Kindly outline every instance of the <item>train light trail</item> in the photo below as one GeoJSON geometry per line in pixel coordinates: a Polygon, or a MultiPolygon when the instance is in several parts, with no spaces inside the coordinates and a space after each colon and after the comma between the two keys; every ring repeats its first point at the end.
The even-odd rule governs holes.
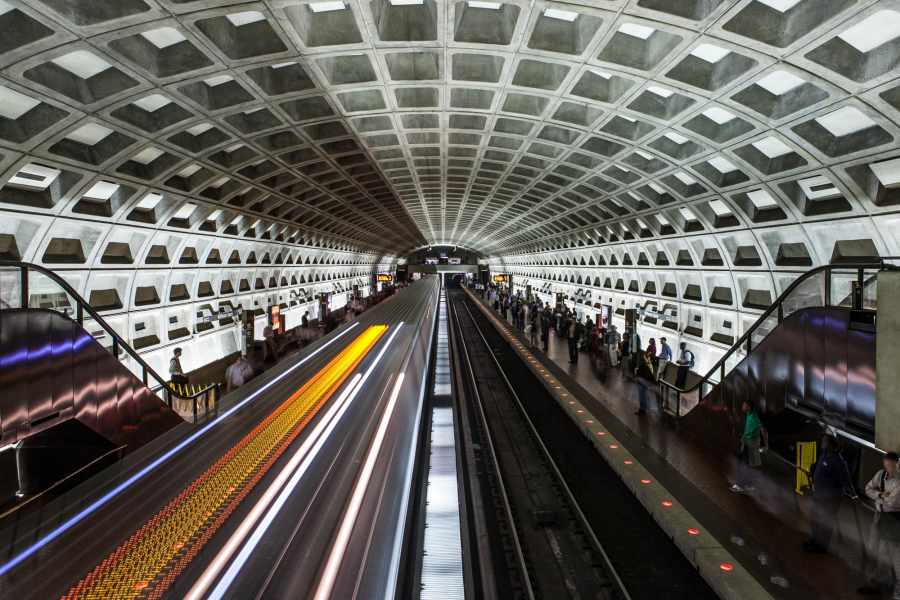
{"type": "Polygon", "coordinates": [[[381,337],[388,327],[379,326],[368,328],[220,459],[74,588],[69,593],[65,600],[102,598],[112,600],[129,600],[137,597],[152,599],[159,598],[281,455],[381,337]],[[182,548],[174,548],[172,539],[182,541],[182,548]]]}
{"type": "Polygon", "coordinates": [[[352,325],[262,387],[224,413],[207,426],[183,441],[102,497],[78,513],[73,517],[27,548],[4,564],[0,566],[0,578],[97,510],[111,500],[178,454],[188,446],[217,426],[257,397],[263,392],[317,355],[359,325],[354,322],[352,325]]]}

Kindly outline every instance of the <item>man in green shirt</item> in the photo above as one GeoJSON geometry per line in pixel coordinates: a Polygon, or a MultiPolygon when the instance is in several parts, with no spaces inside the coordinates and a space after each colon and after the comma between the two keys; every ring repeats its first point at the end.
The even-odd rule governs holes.
{"type": "Polygon", "coordinates": [[[769,450],[768,434],[755,410],[755,403],[751,400],[743,402],[742,409],[746,415],[745,427],[741,442],[741,450],[739,456],[739,476],[737,481],[729,490],[736,492],[751,491],[755,489],[752,483],[752,471],[748,467],[758,468],[761,464],[761,453],[769,450]]]}

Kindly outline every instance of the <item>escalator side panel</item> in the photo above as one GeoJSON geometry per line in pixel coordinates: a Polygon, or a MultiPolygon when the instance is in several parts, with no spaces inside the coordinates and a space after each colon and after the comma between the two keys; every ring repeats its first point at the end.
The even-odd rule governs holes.
{"type": "Polygon", "coordinates": [[[784,355],[786,374],[785,395],[788,405],[792,407],[798,407],[798,403],[803,401],[805,394],[805,367],[803,359],[805,343],[805,335],[806,313],[802,311],[794,314],[779,326],[784,329],[785,337],[784,355]]]}
{"type": "Polygon", "coordinates": [[[746,376],[747,399],[752,400],[761,414],[765,414],[770,403],[767,394],[768,385],[766,365],[766,352],[760,352],[758,353],[752,353],[741,363],[747,365],[746,376]]]}
{"type": "Polygon", "coordinates": [[[97,386],[97,375],[100,353],[107,353],[83,330],[76,330],[74,334],[73,353],[73,401],[76,418],[94,431],[100,431],[99,412],[97,386]]]}
{"type": "Polygon", "coordinates": [[[761,393],[765,394],[767,410],[778,410],[786,405],[786,388],[788,369],[788,356],[787,351],[790,347],[788,333],[785,327],[778,327],[767,337],[771,338],[771,342],[766,344],[760,353],[751,353],[751,357],[757,354],[764,355],[764,368],[765,386],[761,393]]]}
{"type": "Polygon", "coordinates": [[[825,423],[841,429],[846,428],[847,406],[847,366],[849,322],[849,312],[836,312],[832,311],[826,314],[822,310],[822,327],[824,358],[824,375],[823,404],[825,412],[825,423]]]}
{"type": "Polygon", "coordinates": [[[732,372],[734,384],[733,391],[733,401],[732,405],[734,411],[739,411],[742,406],[748,399],[748,385],[747,381],[748,369],[748,361],[744,360],[736,366],[732,372]]]}
{"type": "Polygon", "coordinates": [[[28,408],[16,400],[27,395],[28,377],[27,369],[28,343],[27,319],[11,312],[0,324],[0,427],[3,435],[0,441],[3,445],[15,442],[18,429],[28,423],[28,408]]]}
{"type": "Polygon", "coordinates": [[[64,399],[71,399],[73,395],[73,378],[67,373],[74,373],[74,363],[73,342],[74,336],[73,323],[62,320],[51,320],[51,332],[52,342],[51,349],[52,355],[50,379],[52,411],[73,410],[73,401],[64,399]]]}
{"type": "Polygon", "coordinates": [[[876,363],[876,336],[872,333],[850,330],[848,334],[848,346],[854,350],[848,354],[847,403],[847,426],[852,434],[858,435],[864,433],[874,438],[876,395],[875,383],[876,379],[875,367],[876,363]]]}
{"type": "Polygon", "coordinates": [[[28,353],[27,360],[28,396],[29,400],[27,410],[29,423],[54,413],[52,393],[52,323],[51,315],[47,313],[39,313],[28,319],[28,353]]]}
{"type": "Polygon", "coordinates": [[[818,308],[807,311],[804,322],[804,340],[803,353],[795,357],[805,368],[805,383],[804,392],[801,397],[803,402],[809,406],[817,408],[820,412],[824,412],[825,359],[824,346],[824,313],[818,308]]]}

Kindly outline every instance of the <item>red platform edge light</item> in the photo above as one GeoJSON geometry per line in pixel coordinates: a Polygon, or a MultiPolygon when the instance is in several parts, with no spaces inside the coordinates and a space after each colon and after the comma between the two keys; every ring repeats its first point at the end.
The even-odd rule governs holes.
{"type": "Polygon", "coordinates": [[[629,465],[633,464],[633,461],[627,460],[623,462],[625,463],[623,464],[629,465]]]}
{"type": "Polygon", "coordinates": [[[595,421],[591,420],[587,420],[587,423],[591,424],[595,421]]]}
{"type": "Polygon", "coordinates": [[[609,447],[612,449],[616,449],[619,447],[616,445],[610,445],[609,447]]]}
{"type": "Polygon", "coordinates": [[[692,535],[697,535],[700,533],[699,530],[695,529],[688,529],[688,533],[692,535]]]}
{"type": "Polygon", "coordinates": [[[663,501],[662,504],[665,507],[669,507],[673,506],[673,503],[669,501],[663,501]]]}
{"type": "Polygon", "coordinates": [[[644,484],[648,484],[652,482],[648,479],[643,479],[640,481],[644,484]]]}
{"type": "Polygon", "coordinates": [[[725,563],[721,564],[720,563],[720,568],[724,571],[731,571],[735,568],[732,565],[725,563]]]}
{"type": "Polygon", "coordinates": [[[605,435],[605,432],[601,431],[597,431],[598,435],[605,435]]]}

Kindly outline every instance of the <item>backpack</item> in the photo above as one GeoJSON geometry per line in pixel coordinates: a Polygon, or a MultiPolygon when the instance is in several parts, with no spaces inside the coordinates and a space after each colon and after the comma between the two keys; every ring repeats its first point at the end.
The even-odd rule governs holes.
{"type": "Polygon", "coordinates": [[[694,356],[692,352],[686,349],[685,352],[690,358],[689,369],[693,370],[695,365],[695,360],[694,356]]]}

